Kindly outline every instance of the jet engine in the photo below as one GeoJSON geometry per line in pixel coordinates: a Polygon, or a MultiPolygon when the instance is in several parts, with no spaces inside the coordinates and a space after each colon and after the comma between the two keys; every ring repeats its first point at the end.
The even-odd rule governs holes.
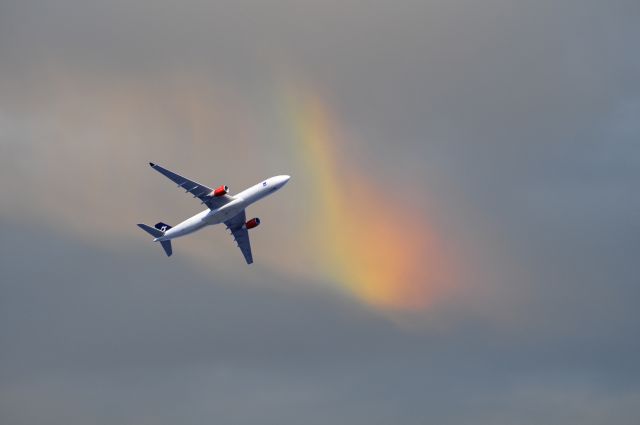
{"type": "Polygon", "coordinates": [[[222,185],[215,189],[211,195],[211,196],[216,197],[222,196],[227,194],[229,191],[229,190],[228,186],[224,185],[222,185]]]}
{"type": "Polygon", "coordinates": [[[258,218],[253,218],[245,223],[245,227],[248,229],[252,229],[256,227],[260,224],[260,219],[258,218]]]}

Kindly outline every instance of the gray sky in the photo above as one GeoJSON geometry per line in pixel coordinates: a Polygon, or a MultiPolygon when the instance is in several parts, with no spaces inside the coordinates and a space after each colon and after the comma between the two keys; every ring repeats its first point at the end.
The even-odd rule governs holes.
{"type": "Polygon", "coordinates": [[[390,424],[631,424],[637,421],[640,395],[638,290],[640,123],[640,4],[636,1],[302,1],[4,1],[0,1],[0,294],[0,420],[4,424],[205,424],[390,424]],[[250,210],[264,220],[252,237],[256,263],[248,269],[223,229],[209,229],[175,243],[175,256],[168,260],[133,224],[178,221],[198,211],[199,206],[145,166],[152,160],[207,184],[229,184],[234,192],[272,174],[292,174],[292,182],[280,193],[250,210]]]}

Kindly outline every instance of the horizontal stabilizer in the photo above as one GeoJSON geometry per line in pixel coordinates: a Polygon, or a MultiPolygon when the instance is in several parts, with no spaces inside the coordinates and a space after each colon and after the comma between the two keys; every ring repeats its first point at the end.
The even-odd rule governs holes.
{"type": "MultiPolygon", "coordinates": [[[[139,227],[154,237],[157,238],[164,236],[164,231],[168,230],[171,227],[163,223],[158,223],[155,228],[149,226],[145,224],[138,224],[139,227]]],[[[164,241],[160,241],[161,245],[165,252],[167,256],[172,256],[172,246],[170,240],[166,240],[164,241]]]]}
{"type": "Polygon", "coordinates": [[[149,226],[145,224],[138,224],[138,228],[139,227],[156,238],[162,237],[164,233],[160,230],[149,226]]]}
{"type": "Polygon", "coordinates": [[[165,241],[161,241],[161,244],[167,256],[171,256],[172,254],[172,247],[170,239],[165,241]]]}

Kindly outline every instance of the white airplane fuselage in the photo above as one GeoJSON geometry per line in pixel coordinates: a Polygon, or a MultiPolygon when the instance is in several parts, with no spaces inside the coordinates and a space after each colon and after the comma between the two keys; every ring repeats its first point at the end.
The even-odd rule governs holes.
{"type": "Polygon", "coordinates": [[[290,176],[282,175],[269,178],[241,192],[234,196],[234,200],[216,209],[211,210],[207,209],[187,219],[166,231],[163,236],[153,240],[155,241],[165,241],[170,240],[190,234],[201,229],[206,226],[222,223],[232,218],[241,212],[250,205],[282,188],[289,180],[290,176]]]}

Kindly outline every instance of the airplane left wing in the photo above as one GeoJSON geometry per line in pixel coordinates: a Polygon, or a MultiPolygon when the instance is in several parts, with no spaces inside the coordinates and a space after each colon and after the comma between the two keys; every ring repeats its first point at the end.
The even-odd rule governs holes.
{"type": "Polygon", "coordinates": [[[227,194],[215,197],[211,196],[213,189],[172,172],[156,164],[150,162],[149,165],[154,169],[168,178],[182,188],[187,192],[192,194],[194,198],[200,199],[202,204],[206,204],[211,210],[216,209],[232,201],[235,198],[227,194]]]}
{"type": "Polygon", "coordinates": [[[224,222],[224,223],[233,236],[237,244],[244,256],[247,264],[253,263],[251,248],[248,231],[245,226],[246,218],[245,210],[244,210],[232,218],[224,222]]]}

